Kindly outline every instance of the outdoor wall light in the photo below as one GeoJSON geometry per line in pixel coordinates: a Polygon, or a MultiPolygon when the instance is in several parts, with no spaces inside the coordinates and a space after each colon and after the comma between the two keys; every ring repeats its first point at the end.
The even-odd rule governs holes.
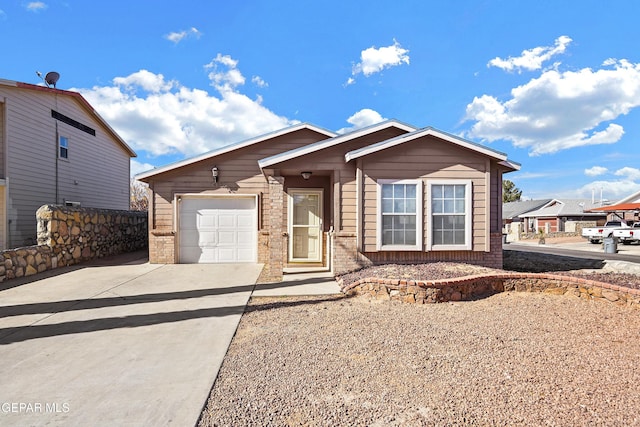
{"type": "Polygon", "coordinates": [[[301,172],[301,174],[303,178],[303,179],[308,180],[312,174],[312,172],[308,171],[303,171],[305,172],[301,172]]]}
{"type": "Polygon", "coordinates": [[[214,166],[211,170],[213,178],[214,183],[218,183],[219,171],[217,167],[218,166],[214,166]]]}

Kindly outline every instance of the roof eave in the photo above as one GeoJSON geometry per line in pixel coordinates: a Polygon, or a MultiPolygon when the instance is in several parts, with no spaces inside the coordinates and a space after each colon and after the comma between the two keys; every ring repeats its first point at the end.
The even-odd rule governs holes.
{"type": "Polygon", "coordinates": [[[158,168],[143,172],[134,177],[138,180],[142,180],[192,164],[219,156],[260,142],[304,129],[309,129],[321,134],[331,137],[335,136],[335,133],[311,124],[305,123],[300,123],[252,138],[235,143],[230,144],[208,152],[158,168]]]}
{"type": "Polygon", "coordinates": [[[521,164],[511,161],[507,159],[507,160],[499,162],[500,165],[510,169],[510,170],[506,172],[508,173],[521,170],[521,164]]]}

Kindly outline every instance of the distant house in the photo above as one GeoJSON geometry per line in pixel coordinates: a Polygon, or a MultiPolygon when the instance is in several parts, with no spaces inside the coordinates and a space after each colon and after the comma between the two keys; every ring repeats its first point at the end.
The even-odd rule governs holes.
{"type": "Polygon", "coordinates": [[[542,230],[547,233],[554,232],[575,232],[580,224],[599,225],[603,224],[606,220],[606,213],[600,212],[590,212],[591,209],[601,206],[600,202],[595,202],[589,199],[552,199],[538,208],[518,215],[523,221],[524,231],[535,232],[542,230]]]}
{"type": "Polygon", "coordinates": [[[265,280],[279,280],[287,266],[318,266],[340,273],[377,263],[396,262],[456,261],[498,267],[502,266],[501,200],[502,174],[520,169],[505,154],[430,127],[418,129],[393,119],[362,129],[340,135],[310,124],[301,124],[233,144],[196,157],[140,174],[136,178],[150,185],[150,263],[169,263],[261,262],[265,264],[265,280]]]}
{"type": "Polygon", "coordinates": [[[613,204],[605,206],[594,208],[593,211],[607,214],[609,219],[616,220],[623,219],[629,222],[639,221],[640,215],[640,191],[627,196],[613,204]]]}
{"type": "Polygon", "coordinates": [[[508,225],[515,222],[518,223],[523,221],[520,215],[537,210],[552,200],[553,199],[540,199],[538,200],[525,200],[503,203],[502,212],[503,222],[503,226],[508,227],[508,225]]]}
{"type": "Polygon", "coordinates": [[[137,156],[120,136],[105,122],[79,93],[47,87],[0,79],[0,249],[13,248],[36,243],[36,210],[43,204],[63,204],[86,207],[129,210],[130,158],[137,156]]]}

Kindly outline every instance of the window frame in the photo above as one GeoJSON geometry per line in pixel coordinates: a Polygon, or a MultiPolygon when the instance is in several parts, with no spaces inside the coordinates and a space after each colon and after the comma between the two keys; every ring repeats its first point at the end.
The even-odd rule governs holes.
{"type": "Polygon", "coordinates": [[[473,230],[472,226],[473,222],[473,188],[471,179],[437,179],[427,181],[427,219],[427,250],[441,251],[450,250],[472,250],[473,230]],[[433,202],[433,185],[465,185],[465,244],[434,244],[433,239],[434,215],[432,206],[433,202]]]}
{"type": "Polygon", "coordinates": [[[423,240],[423,215],[424,217],[423,206],[424,195],[423,188],[423,182],[419,179],[378,179],[376,182],[377,187],[376,212],[377,225],[376,226],[376,246],[378,251],[422,251],[424,245],[423,240]],[[383,221],[382,198],[382,187],[386,184],[405,184],[416,185],[416,245],[383,245],[383,231],[382,227],[383,221]]]}
{"type": "Polygon", "coordinates": [[[69,160],[69,138],[65,136],[60,135],[58,138],[58,158],[64,160],[69,160]],[[65,151],[66,156],[62,156],[62,152],[63,148],[65,151]],[[66,142],[65,146],[61,145],[63,140],[66,142]]]}

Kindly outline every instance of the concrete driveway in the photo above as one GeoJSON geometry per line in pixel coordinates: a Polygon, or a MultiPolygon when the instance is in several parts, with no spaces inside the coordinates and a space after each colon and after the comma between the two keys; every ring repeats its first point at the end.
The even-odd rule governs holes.
{"type": "Polygon", "coordinates": [[[0,426],[42,425],[55,426],[192,426],[196,423],[261,269],[261,265],[150,265],[142,252],[97,263],[41,275],[21,282],[12,281],[0,284],[0,426]]]}

